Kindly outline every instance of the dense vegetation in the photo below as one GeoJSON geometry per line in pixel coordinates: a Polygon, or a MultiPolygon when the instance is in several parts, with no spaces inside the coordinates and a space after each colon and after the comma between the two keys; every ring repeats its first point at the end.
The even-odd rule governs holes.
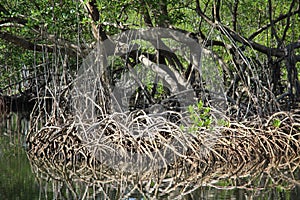
{"type": "Polygon", "coordinates": [[[181,1],[141,0],[137,2],[129,0],[123,1],[41,1],[2,1],[0,5],[0,44],[1,52],[0,57],[1,73],[0,84],[1,92],[8,95],[17,94],[32,88],[37,85],[41,87],[51,80],[58,79],[66,85],[70,78],[66,74],[75,74],[83,59],[94,46],[96,41],[103,41],[111,35],[127,30],[150,27],[163,27],[182,32],[192,38],[207,49],[212,50],[215,61],[222,69],[222,74],[228,100],[231,106],[238,109],[229,113],[237,115],[254,114],[265,115],[281,109],[290,109],[296,106],[300,95],[300,88],[298,71],[300,58],[299,51],[300,44],[299,37],[299,2],[294,0],[285,2],[274,0],[244,1],[236,0],[227,2],[218,0],[196,1],[191,0],[181,1]],[[62,79],[60,75],[66,75],[62,79]]]}
{"type": "Polygon", "coordinates": [[[239,187],[246,190],[257,182],[259,190],[276,185],[288,188],[298,183],[295,174],[299,170],[300,90],[299,74],[300,66],[300,3],[295,0],[233,0],[229,1],[213,0],[124,0],[120,1],[104,0],[0,0],[0,120],[10,112],[14,112],[11,126],[15,128],[21,125],[16,122],[20,113],[22,118],[30,118],[31,129],[26,136],[27,153],[33,169],[47,184],[51,178],[58,197],[62,194],[60,188],[66,187],[66,193],[75,199],[99,193],[106,197],[113,185],[112,196],[129,196],[137,190],[146,197],[161,197],[177,191],[182,194],[207,184],[218,189],[221,185],[225,188],[239,187]],[[154,83],[150,73],[135,87],[128,97],[128,112],[115,112],[112,85],[117,87],[122,77],[132,70],[146,71],[152,67],[162,76],[173,74],[173,80],[166,81],[170,86],[189,80],[198,101],[186,106],[186,110],[181,113],[180,107],[189,95],[182,97],[173,93],[173,89],[160,79],[154,83]],[[95,63],[100,43],[116,48],[115,35],[122,33],[139,33],[141,37],[144,32],[125,32],[129,30],[152,30],[151,34],[134,43],[140,47],[124,54],[115,54],[103,75],[95,76],[91,73],[84,77],[86,67],[95,63]],[[201,52],[206,57],[198,68],[206,65],[215,67],[218,76],[206,77],[194,68],[191,59],[184,59],[194,54],[177,44],[187,41],[203,48],[201,52]],[[212,102],[213,93],[208,82],[221,81],[223,88],[218,103],[226,103],[225,107],[216,107],[212,102]],[[153,37],[156,30],[164,30],[167,36],[177,33],[184,35],[185,41],[179,41],[153,37]],[[80,100],[88,92],[94,95],[92,101],[87,97],[83,109],[77,109],[76,98],[80,100]],[[224,118],[218,119],[218,108],[224,108],[224,118]],[[88,110],[96,110],[97,117],[92,119],[88,110]],[[180,49],[186,54],[182,55],[168,49],[180,49]],[[89,83],[97,83],[92,90],[82,91],[90,87],[89,83]],[[156,109],[165,109],[162,115],[156,115],[156,109]],[[242,179],[250,174],[255,174],[250,180],[242,179]],[[165,48],[158,48],[158,42],[165,48]],[[259,173],[267,175],[267,180],[259,173]],[[290,172],[283,173],[282,168],[290,172]],[[240,176],[242,181],[237,181],[240,176]]]}

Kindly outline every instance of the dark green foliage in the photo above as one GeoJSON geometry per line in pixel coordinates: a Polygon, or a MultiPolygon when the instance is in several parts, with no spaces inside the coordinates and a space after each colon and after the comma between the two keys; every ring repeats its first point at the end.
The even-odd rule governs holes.
{"type": "MultiPolygon", "coordinates": [[[[45,73],[54,73],[75,72],[82,60],[90,51],[94,47],[95,41],[126,30],[157,26],[174,29],[184,33],[212,51],[214,55],[214,62],[220,67],[227,95],[236,102],[243,101],[250,101],[255,107],[250,112],[259,113],[261,109],[265,112],[272,112],[277,109],[275,101],[289,106],[299,99],[300,91],[299,74],[299,41],[300,33],[298,29],[299,25],[299,2],[274,0],[270,1],[261,0],[257,1],[216,1],[208,0],[202,1],[186,0],[180,1],[170,0],[166,1],[158,0],[153,1],[145,0],[134,1],[130,0],[123,1],[95,0],[73,1],[48,1],[44,0],[34,1],[11,1],[5,0],[0,3],[0,62],[1,68],[0,87],[4,88],[23,79],[20,73],[23,65],[30,69],[30,75],[34,76],[45,73]],[[266,108],[265,102],[272,102],[271,108],[266,108]],[[37,67],[42,64],[47,66],[37,67]],[[248,92],[244,93],[246,87],[248,92]]],[[[18,87],[14,84],[14,89],[5,93],[17,93],[18,87]]],[[[55,79],[52,77],[44,76],[44,78],[55,79]]],[[[186,65],[179,56],[178,59],[186,65]]],[[[61,73],[56,75],[62,77],[61,73]]]]}

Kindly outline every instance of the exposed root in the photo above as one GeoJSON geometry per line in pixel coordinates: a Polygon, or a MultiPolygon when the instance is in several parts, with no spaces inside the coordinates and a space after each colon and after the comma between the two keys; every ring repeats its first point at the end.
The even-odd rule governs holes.
{"type": "MultiPolygon", "coordinates": [[[[291,174],[299,162],[298,153],[300,149],[299,142],[300,123],[299,110],[290,113],[282,112],[276,113],[268,118],[265,123],[249,122],[232,123],[228,126],[221,127],[217,134],[206,129],[200,129],[193,133],[187,133],[177,125],[162,118],[153,118],[143,114],[135,115],[114,114],[100,120],[92,125],[83,123],[77,124],[73,121],[61,127],[49,125],[42,128],[39,132],[28,137],[30,159],[33,166],[38,166],[39,173],[55,173],[54,180],[64,177],[98,187],[107,187],[106,183],[118,185],[122,183],[133,188],[131,192],[138,191],[144,195],[155,194],[163,195],[179,190],[185,193],[191,192],[196,185],[204,185],[213,187],[230,189],[231,187],[252,188],[251,183],[259,181],[259,173],[264,172],[267,179],[274,179],[274,174],[278,175],[277,180],[272,184],[278,184],[284,182],[298,183],[291,175],[283,173],[280,169],[291,168],[291,174]],[[245,182],[240,182],[237,186],[233,181],[235,177],[245,177],[245,182]],[[218,185],[218,181],[229,181],[226,187],[218,185]],[[246,179],[250,173],[255,176],[251,180],[246,179]],[[275,118],[280,120],[280,125],[273,122],[275,118]],[[145,193],[144,189],[151,192],[145,193]],[[149,181],[153,183],[149,185],[149,181]]],[[[123,198],[126,193],[120,193],[123,198]]],[[[132,194],[127,191],[127,195],[132,194]]]]}

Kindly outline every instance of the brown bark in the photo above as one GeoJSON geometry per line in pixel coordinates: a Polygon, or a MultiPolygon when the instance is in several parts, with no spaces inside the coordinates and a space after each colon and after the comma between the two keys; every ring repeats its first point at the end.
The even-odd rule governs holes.
{"type": "Polygon", "coordinates": [[[97,1],[95,0],[93,0],[86,3],[83,1],[82,1],[85,5],[85,9],[88,11],[89,15],[89,16],[92,20],[92,27],[94,38],[97,40],[104,41],[109,38],[108,37],[103,28],[101,24],[96,24],[99,23],[100,18],[100,14],[98,9],[97,6],[97,1]]]}
{"type": "MultiPolygon", "coordinates": [[[[6,32],[0,32],[0,38],[7,41],[12,43],[18,46],[28,50],[37,51],[43,51],[43,45],[37,45],[25,39],[14,35],[6,32]]],[[[53,52],[53,49],[49,47],[48,48],[48,52],[53,52]]]]}

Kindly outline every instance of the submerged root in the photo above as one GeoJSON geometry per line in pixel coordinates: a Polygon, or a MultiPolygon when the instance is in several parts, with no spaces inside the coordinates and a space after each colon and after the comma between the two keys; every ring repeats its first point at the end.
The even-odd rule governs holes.
{"type": "Polygon", "coordinates": [[[86,184],[84,191],[89,187],[98,188],[98,192],[105,195],[109,195],[110,187],[114,187],[119,191],[119,195],[123,198],[137,191],[146,197],[167,195],[177,190],[183,194],[193,191],[196,187],[205,186],[228,189],[235,187],[242,188],[253,187],[252,183],[260,183],[254,187],[266,187],[266,185],[260,186],[268,180],[276,182],[271,185],[284,183],[285,187],[292,187],[297,181],[293,179],[293,173],[300,162],[298,155],[300,149],[299,142],[300,123],[299,110],[292,113],[279,112],[269,117],[264,123],[255,121],[247,122],[231,122],[229,126],[224,126],[214,132],[205,128],[197,130],[193,133],[185,132],[181,127],[162,118],[149,117],[143,114],[136,116],[120,114],[116,114],[105,117],[94,123],[77,123],[73,120],[61,126],[55,126],[50,123],[39,131],[28,136],[28,155],[35,173],[48,180],[49,176],[54,180],[68,182],[68,187],[76,197],[87,193],[78,191],[78,185],[72,185],[77,182],[86,184]],[[218,181],[226,181],[226,186],[219,185],[218,181]],[[239,183],[234,181],[237,176],[241,179],[239,183]],[[282,172],[289,168],[289,175],[282,172]],[[253,176],[250,180],[246,178],[251,174],[253,176]],[[72,184],[68,181],[73,180],[72,184]]]}

